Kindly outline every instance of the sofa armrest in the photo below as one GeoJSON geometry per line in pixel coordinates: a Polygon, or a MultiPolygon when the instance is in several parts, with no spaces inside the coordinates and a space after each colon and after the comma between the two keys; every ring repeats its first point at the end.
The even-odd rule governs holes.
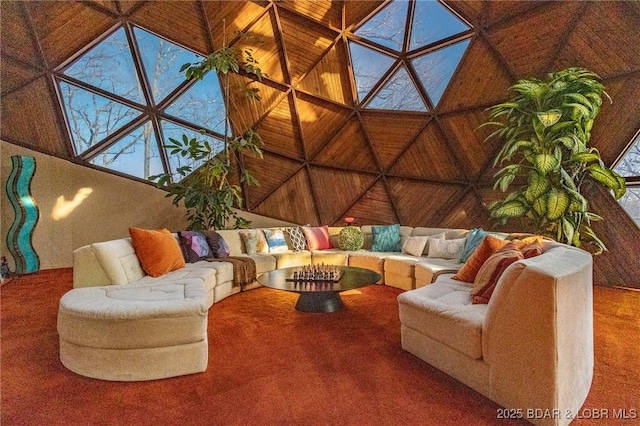
{"type": "Polygon", "coordinates": [[[491,398],[506,407],[526,409],[560,410],[558,419],[550,419],[550,424],[567,424],[570,420],[566,413],[575,413],[583,404],[588,393],[593,375],[594,356],[593,337],[593,318],[592,257],[586,251],[559,245],[550,249],[540,256],[516,262],[507,269],[499,281],[489,303],[483,329],[483,357],[490,367],[490,378],[491,398]]]}
{"type": "Polygon", "coordinates": [[[111,285],[110,281],[96,257],[90,245],[87,245],[74,250],[73,255],[73,288],[111,285]]]}

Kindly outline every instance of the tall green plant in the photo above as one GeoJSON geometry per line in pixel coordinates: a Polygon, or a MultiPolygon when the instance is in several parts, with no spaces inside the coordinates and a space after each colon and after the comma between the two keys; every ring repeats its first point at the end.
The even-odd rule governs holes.
{"type": "Polygon", "coordinates": [[[617,200],[626,192],[625,179],[605,166],[597,149],[588,146],[594,121],[601,107],[603,95],[608,97],[597,74],[582,68],[570,68],[557,72],[551,73],[545,81],[533,78],[520,80],[510,89],[517,94],[512,100],[489,108],[491,121],[484,124],[499,127],[488,138],[498,137],[504,144],[494,160],[494,167],[502,167],[495,175],[496,181],[494,187],[504,193],[510,191],[505,197],[489,204],[490,216],[503,225],[513,218],[524,218],[535,227],[536,231],[555,240],[586,249],[594,253],[599,253],[606,250],[605,244],[599,239],[591,227],[591,221],[603,219],[589,210],[589,203],[580,191],[587,181],[593,181],[613,191],[617,200]]]}
{"type": "MultiPolygon", "coordinates": [[[[225,46],[209,55],[200,62],[194,64],[188,63],[182,66],[180,72],[184,72],[187,79],[202,79],[207,72],[217,72],[222,83],[226,114],[224,138],[222,151],[205,140],[201,140],[183,135],[181,140],[170,138],[165,147],[171,155],[178,155],[189,160],[190,164],[203,163],[194,170],[189,165],[178,168],[176,172],[181,177],[175,183],[171,174],[166,173],[150,177],[160,187],[166,188],[168,192],[167,197],[173,197],[173,204],[178,205],[182,200],[188,212],[189,228],[193,230],[224,229],[232,220],[236,228],[249,226],[250,222],[238,215],[234,208],[241,208],[243,203],[241,186],[231,184],[230,177],[234,173],[232,159],[242,153],[250,152],[262,159],[262,141],[259,134],[245,123],[240,126],[244,133],[235,137],[229,137],[229,107],[236,108],[232,94],[229,73],[252,75],[260,81],[262,73],[250,50],[240,51],[232,47],[225,46]]],[[[233,87],[250,101],[260,101],[258,89],[247,87],[233,87]]],[[[242,169],[239,182],[249,185],[258,185],[258,181],[248,170],[242,169]]],[[[243,114],[238,114],[241,120],[243,114]]]]}

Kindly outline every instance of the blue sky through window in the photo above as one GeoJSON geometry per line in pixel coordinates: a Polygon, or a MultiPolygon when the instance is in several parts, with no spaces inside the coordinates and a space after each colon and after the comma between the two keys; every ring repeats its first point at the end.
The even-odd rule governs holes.
{"type": "Polygon", "coordinates": [[[371,18],[354,33],[359,36],[375,42],[397,51],[401,51],[403,47],[406,20],[407,20],[408,0],[394,0],[371,18]]]}
{"type": "Polygon", "coordinates": [[[376,95],[366,106],[373,109],[398,110],[403,111],[427,111],[426,105],[420,96],[405,67],[403,65],[387,82],[376,95]]]}
{"type": "Polygon", "coordinates": [[[140,50],[145,71],[150,87],[155,104],[159,103],[181,83],[185,81],[184,73],[179,72],[182,65],[189,62],[192,63],[201,61],[203,57],[198,55],[164,39],[156,36],[142,29],[135,27],[134,32],[140,50]]]}
{"type": "Polygon", "coordinates": [[[353,42],[349,43],[359,103],[363,100],[372,88],[395,62],[393,58],[353,42]]]}
{"type": "Polygon", "coordinates": [[[141,112],[120,103],[66,82],[62,81],[59,84],[65,108],[66,116],[70,126],[71,134],[77,154],[81,154],[104,139],[115,131],[141,114],[141,112]]]}
{"type": "Polygon", "coordinates": [[[455,34],[466,31],[470,28],[443,5],[437,1],[427,0],[416,1],[409,49],[410,51],[446,38],[455,34]]]}
{"type": "Polygon", "coordinates": [[[452,45],[422,56],[411,61],[422,84],[432,101],[434,105],[438,104],[469,43],[469,39],[452,45]]]}
{"type": "Polygon", "coordinates": [[[225,134],[225,122],[226,118],[224,102],[217,75],[212,72],[208,72],[203,79],[198,81],[183,94],[172,103],[166,110],[167,113],[179,118],[189,121],[204,128],[220,134],[225,134]]]}
{"type": "Polygon", "coordinates": [[[144,98],[137,75],[124,29],[121,28],[115,32],[83,55],[64,70],[64,74],[88,84],[125,98],[140,104],[144,104],[144,98]]]}
{"type": "Polygon", "coordinates": [[[164,172],[161,158],[158,149],[158,145],[153,128],[150,122],[146,123],[124,137],[100,153],[91,160],[92,164],[104,167],[144,179],[164,172]]]}

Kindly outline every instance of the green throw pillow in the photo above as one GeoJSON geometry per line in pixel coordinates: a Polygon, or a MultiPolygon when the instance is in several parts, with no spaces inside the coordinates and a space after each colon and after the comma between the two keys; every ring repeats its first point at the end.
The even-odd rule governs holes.
{"type": "Polygon", "coordinates": [[[381,226],[372,226],[373,240],[371,251],[378,252],[401,252],[400,233],[400,224],[393,224],[395,225],[381,226]]]}

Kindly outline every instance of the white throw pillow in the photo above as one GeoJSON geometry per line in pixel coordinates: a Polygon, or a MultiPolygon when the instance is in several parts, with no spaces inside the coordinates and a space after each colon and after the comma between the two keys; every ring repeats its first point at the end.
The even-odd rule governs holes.
{"type": "Polygon", "coordinates": [[[457,259],[465,244],[466,238],[459,239],[447,240],[433,239],[429,240],[429,248],[428,257],[433,257],[447,259],[457,259]]]}
{"type": "Polygon", "coordinates": [[[408,254],[418,257],[422,256],[423,252],[428,240],[428,236],[414,236],[412,237],[407,237],[404,242],[402,246],[402,252],[408,254]]]}
{"type": "Polygon", "coordinates": [[[429,248],[430,246],[430,242],[433,240],[445,240],[445,232],[441,232],[443,233],[435,234],[428,236],[428,240],[427,244],[424,249],[423,252],[424,255],[428,255],[429,248]]]}

